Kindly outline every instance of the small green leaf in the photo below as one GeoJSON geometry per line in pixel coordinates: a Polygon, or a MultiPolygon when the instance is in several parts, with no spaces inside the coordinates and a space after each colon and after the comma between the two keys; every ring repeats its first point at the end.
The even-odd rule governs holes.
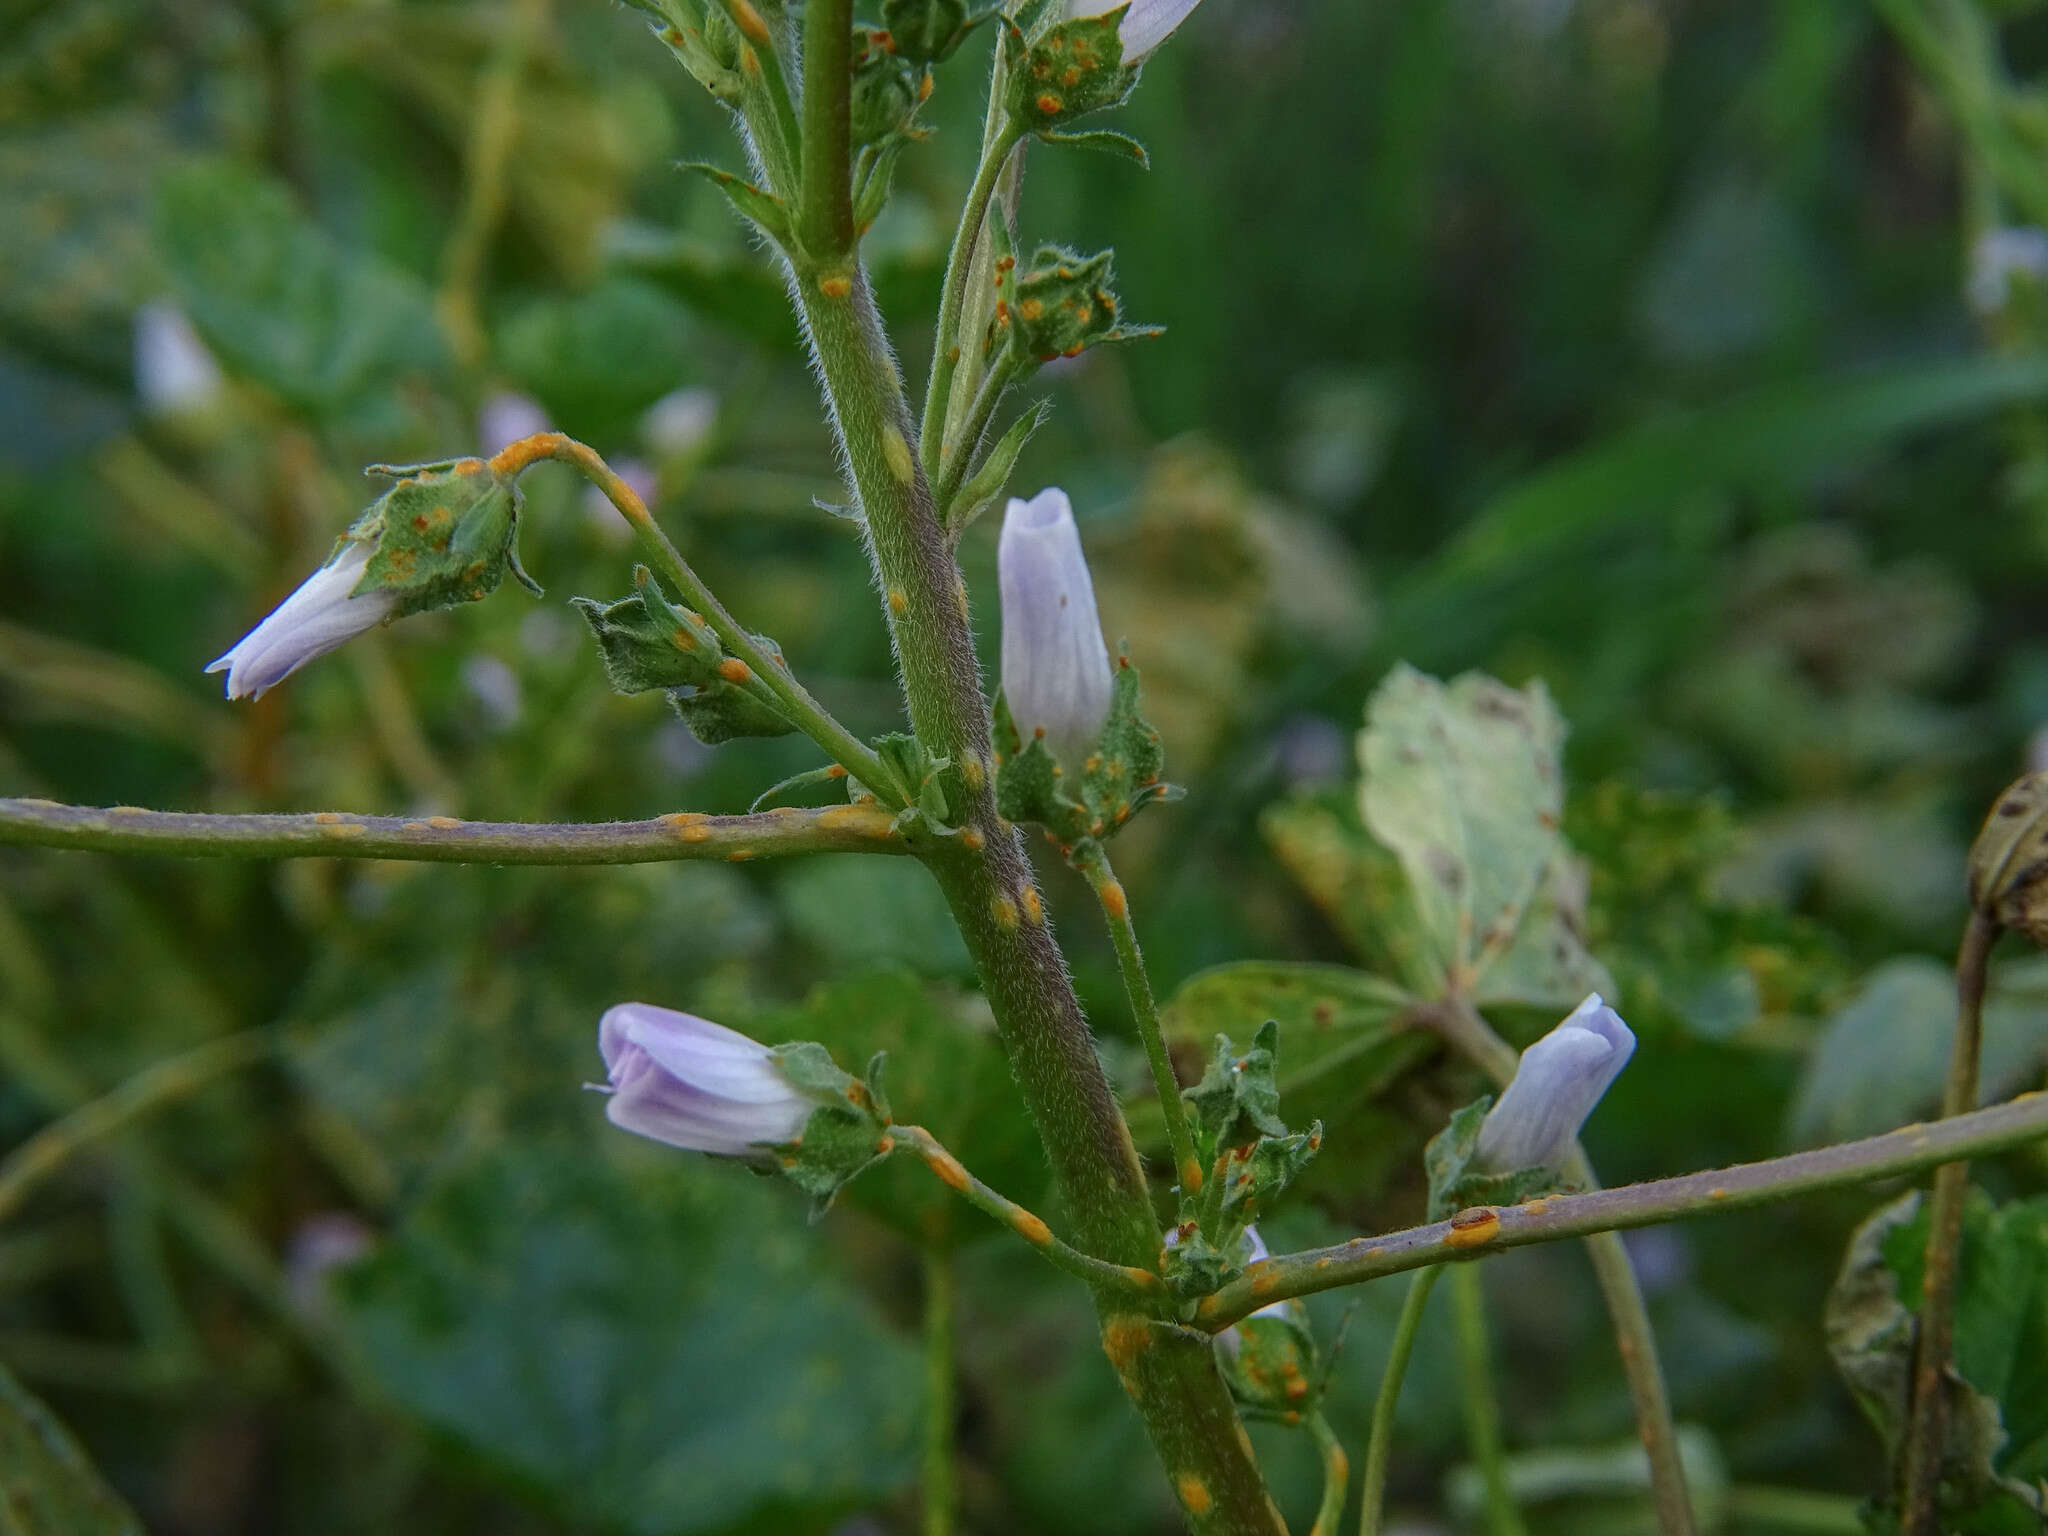
{"type": "Polygon", "coordinates": [[[792,230],[787,211],[782,202],[771,193],[722,168],[703,162],[687,162],[678,167],[686,172],[704,176],[720,189],[736,212],[778,244],[786,245],[790,242],[792,230]]]}
{"type": "Polygon", "coordinates": [[[1278,1040],[1278,1024],[1270,1020],[1259,1026],[1251,1047],[1240,1053],[1226,1035],[1216,1036],[1213,1058],[1201,1082],[1183,1092],[1206,1153],[1212,1157],[1225,1148],[1251,1145],[1261,1136],[1285,1136],[1288,1128],[1279,1115],[1280,1095],[1275,1075],[1278,1040]]]}
{"type": "Polygon", "coordinates": [[[4,1367],[0,1367],[0,1536],[144,1536],[143,1527],[122,1501],[112,1492],[70,1432],[41,1401],[28,1392],[4,1367]]]}
{"type": "Polygon", "coordinates": [[[1052,144],[1069,145],[1113,154],[1133,161],[1142,169],[1149,170],[1149,155],[1144,145],[1134,137],[1112,130],[1097,129],[1074,132],[1049,131],[1040,135],[1044,141],[1052,144]]]}
{"type": "MultiPolygon", "coordinates": [[[[1042,399],[1023,413],[983,457],[981,463],[957,490],[949,507],[942,509],[942,519],[951,538],[957,541],[971,523],[1000,499],[1023,448],[1051,414],[1051,401],[1042,399]]],[[[963,452],[971,445],[962,445],[963,452]]]]}
{"type": "Polygon", "coordinates": [[[1014,119],[1037,132],[1062,125],[1078,117],[1123,103],[1136,82],[1137,70],[1123,67],[1120,23],[1127,7],[1121,5],[1100,15],[1062,20],[1029,41],[1014,24],[1006,24],[1004,45],[1009,64],[1009,106],[1014,119]]]}
{"type": "Polygon", "coordinates": [[[407,467],[373,466],[370,473],[399,475],[398,482],[356,520],[344,537],[375,546],[354,593],[382,590],[396,594],[393,618],[483,598],[495,590],[509,571],[531,586],[531,579],[517,566],[516,541],[521,498],[516,484],[478,458],[407,467]]]}

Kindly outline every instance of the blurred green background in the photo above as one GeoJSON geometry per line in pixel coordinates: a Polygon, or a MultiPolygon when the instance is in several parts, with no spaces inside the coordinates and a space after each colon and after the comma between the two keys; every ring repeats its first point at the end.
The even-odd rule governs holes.
{"type": "MultiPolygon", "coordinates": [[[[1972,285],[1972,250],[1989,227],[2036,223],[2048,12],[1836,0],[1206,0],[1120,116],[1154,163],[1033,148],[1020,235],[1115,251],[1126,312],[1168,334],[1046,370],[1053,411],[1011,488],[1064,484],[1076,501],[1110,637],[1128,636],[1186,802],[1145,818],[1119,852],[1159,990],[1237,959],[1370,960],[1331,849],[1356,835],[1354,740],[1367,694],[1392,663],[1546,681],[1570,723],[1568,834],[1592,867],[1584,924],[1643,1048],[1588,1131],[1595,1163],[1616,1183],[1887,1128],[1932,1110],[1943,1067],[1964,845],[2048,716],[2048,374],[2034,253],[1972,285]],[[1962,15],[2010,76],[1924,26],[1962,15]]],[[[938,894],[908,860],[558,871],[329,863],[212,865],[0,850],[0,1145],[19,1140],[161,1059],[260,1026],[285,1046],[72,1158],[0,1224],[0,1362],[53,1408],[157,1533],[913,1531],[925,1265],[959,1271],[961,1525],[966,1532],[1167,1532],[1172,1510],[1072,1286],[897,1169],[813,1228],[787,1191],[611,1132],[591,1094],[598,1013],[631,997],[896,1059],[891,1080],[990,1182],[1035,1205],[1046,1184],[938,894]]],[[[777,278],[683,159],[741,165],[720,113],[626,10],[605,0],[0,0],[0,792],[99,804],[567,819],[733,810],[813,757],[801,738],[701,748],[657,698],[610,695],[566,597],[628,590],[624,530],[559,469],[529,475],[524,561],[546,588],[401,623],[232,708],[201,670],[320,560],[368,492],[358,466],[495,448],[514,421],[561,427],[653,479],[665,525],[742,621],[775,636],[815,693],[864,734],[899,724],[885,637],[853,530],[813,504],[845,499],[777,278]],[[216,364],[172,389],[137,344],[187,320],[216,364]]],[[[1863,1191],[1634,1238],[1682,1421],[1699,1429],[1726,1531],[1849,1530],[1883,1463],[1826,1355],[1821,1309],[1849,1230],[1880,1198],[1863,1191]]],[[[1626,1397],[1582,1254],[1560,1246],[1487,1265],[1510,1447],[1603,1448],[1629,1435],[1626,1397]]],[[[1266,1233],[1276,1246],[1419,1218],[1418,1146],[1472,1083],[1428,1058],[1327,1104],[1326,1165],[1266,1233]]],[[[921,379],[949,218],[973,166],[987,33],[950,61],[867,254],[910,376],[921,379]]],[[[1432,1311],[1404,1405],[1392,1497],[1426,1531],[1458,1529],[1443,1479],[1463,1455],[1445,1320],[1432,1311]]],[[[1108,1060],[1135,1096],[1145,1072],[1083,887],[1055,868],[1047,886],[1108,1060]]],[[[1356,1453],[1402,1282],[1316,1300],[1326,1341],[1354,1305],[1332,1416],[1356,1453]]],[[[2048,975],[2002,956],[1993,1087],[2038,1086],[2048,1048],[2048,975]]],[[[1305,1527],[1317,1474],[1302,1436],[1258,1430],[1285,1510],[1305,1527]]],[[[993,527],[962,547],[984,642],[994,641],[993,527]]],[[[2048,1185],[2048,1159],[2021,1154],[1980,1172],[2002,1194],[2048,1185]]],[[[1596,1529],[1568,1499],[1548,1529],[1596,1529]]]]}

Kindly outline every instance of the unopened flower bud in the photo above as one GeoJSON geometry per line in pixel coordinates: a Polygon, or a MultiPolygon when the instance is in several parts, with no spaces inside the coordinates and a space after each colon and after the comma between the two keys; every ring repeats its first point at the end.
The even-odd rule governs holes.
{"type": "Polygon", "coordinates": [[[354,595],[372,554],[371,544],[351,539],[235,646],[208,666],[207,673],[227,671],[226,695],[229,699],[256,698],[304,665],[384,621],[393,609],[397,594],[385,587],[354,595]]]}
{"type": "Polygon", "coordinates": [[[1483,1121],[1473,1159],[1479,1167],[1501,1174],[1533,1167],[1557,1168],[1564,1161],[1581,1126],[1630,1059],[1636,1039],[1618,1014],[1597,993],[1589,995],[1567,1018],[1522,1053],[1515,1076],[1483,1121]]]}
{"type": "MultiPolygon", "coordinates": [[[[1131,0],[1118,28],[1124,66],[1133,67],[1141,63],[1175,31],[1195,8],[1200,0],[1131,0]]],[[[1117,7],[1097,0],[1072,0],[1068,12],[1069,18],[1102,15],[1117,7]]]]}
{"type": "Polygon", "coordinates": [[[1010,500],[1000,535],[998,555],[1002,629],[1001,672],[1003,691],[1012,718],[1026,743],[1041,732],[1048,750],[1072,771],[1078,770],[1093,749],[1111,710],[1112,676],[1090,576],[1066,493],[1051,487],[1030,500],[1010,500]]]}
{"type": "Polygon", "coordinates": [[[778,1069],[773,1051],[744,1035],[693,1015],[642,1003],[626,1003],[611,1008],[601,1017],[599,1045],[609,1076],[607,1118],[622,1129],[684,1149],[736,1157],[797,1140],[819,1101],[797,1091],[778,1069]]]}

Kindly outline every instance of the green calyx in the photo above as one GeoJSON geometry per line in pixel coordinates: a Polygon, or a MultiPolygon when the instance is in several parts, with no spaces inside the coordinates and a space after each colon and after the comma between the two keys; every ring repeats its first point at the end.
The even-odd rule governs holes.
{"type": "Polygon", "coordinates": [[[1219,1350],[1223,1374],[1234,1395],[1249,1413],[1289,1421],[1316,1408],[1324,1388],[1323,1371],[1304,1307],[1291,1300],[1241,1321],[1233,1328],[1238,1347],[1219,1350]]]}
{"type": "MultiPolygon", "coordinates": [[[[744,662],[727,655],[714,632],[695,612],[670,604],[646,567],[635,567],[633,595],[608,603],[579,596],[570,600],[595,634],[607,677],[615,691],[628,695],[663,688],[680,716],[706,745],[742,737],[771,737],[790,733],[794,728],[772,703],[772,696],[744,662]]],[[[762,639],[762,649],[773,656],[775,643],[762,639]]]]}
{"type": "Polygon", "coordinates": [[[1160,779],[1165,757],[1159,734],[1142,715],[1139,672],[1121,655],[1115,664],[1111,707],[1093,753],[1080,764],[1061,764],[1040,737],[1024,742],[1000,693],[995,704],[996,790],[999,813],[1013,822],[1042,824],[1071,863],[1084,860],[1089,842],[1111,838],[1148,804],[1179,797],[1179,790],[1160,779]]]}
{"type": "Polygon", "coordinates": [[[866,1168],[888,1155],[889,1107],[881,1086],[885,1057],[879,1053],[871,1060],[865,1079],[841,1071],[824,1045],[806,1041],[778,1046],[773,1053],[776,1070],[800,1092],[820,1101],[796,1142],[774,1149],[772,1168],[812,1198],[814,1218],[827,1210],[842,1188],[866,1168]]]}
{"type": "Polygon", "coordinates": [[[519,565],[516,544],[520,496],[512,479],[498,474],[482,459],[469,458],[412,466],[372,466],[365,472],[396,477],[396,484],[358,517],[343,536],[346,540],[375,546],[351,596],[383,591],[394,595],[393,618],[482,599],[497,588],[508,571],[537,595],[541,589],[519,565]]]}
{"type": "Polygon", "coordinates": [[[857,25],[853,35],[851,104],[851,134],[856,145],[884,145],[923,134],[914,125],[916,112],[931,90],[928,65],[901,50],[894,31],[857,25]]]}
{"type": "Polygon", "coordinates": [[[1568,1188],[1554,1171],[1538,1166],[1498,1174],[1474,1166],[1480,1130],[1494,1099],[1488,1094],[1454,1112],[1445,1128],[1426,1147],[1424,1157],[1430,1192],[1429,1213],[1431,1221],[1445,1220],[1459,1211],[1475,1207],[1513,1205],[1534,1197],[1568,1188]]]}
{"type": "Polygon", "coordinates": [[[871,743],[904,807],[896,816],[896,829],[908,836],[923,833],[943,837],[958,836],[956,818],[970,797],[951,758],[934,754],[919,739],[904,733],[889,733],[871,743]]]}
{"type": "Polygon", "coordinates": [[[1160,334],[1160,327],[1122,325],[1119,300],[1109,286],[1114,252],[1107,250],[1085,257],[1059,246],[1048,245],[1038,248],[1030,268],[1019,273],[1014,259],[1006,256],[998,261],[998,305],[995,326],[1015,358],[1032,366],[1061,357],[1072,357],[1094,345],[1139,339],[1160,334]]]}
{"type": "Polygon", "coordinates": [[[1083,115],[1122,104],[1134,86],[1139,71],[1125,66],[1119,28],[1126,7],[1121,6],[1100,15],[1062,20],[1029,38],[1015,24],[1006,24],[1004,47],[1009,68],[1007,105],[1013,118],[1033,133],[1061,127],[1083,115]]]}

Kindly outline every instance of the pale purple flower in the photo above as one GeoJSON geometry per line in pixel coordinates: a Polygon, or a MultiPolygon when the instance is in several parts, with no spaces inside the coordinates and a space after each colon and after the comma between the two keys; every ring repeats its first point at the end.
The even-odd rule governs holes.
{"type": "Polygon", "coordinates": [[[1072,772],[1092,753],[1110,710],[1112,675],[1088,568],[1067,495],[1050,487],[1029,501],[1010,499],[1000,534],[998,553],[1001,621],[1001,679],[1005,698],[1016,728],[1027,743],[1042,730],[1047,748],[1072,772]]]}
{"type": "Polygon", "coordinates": [[[1483,1121],[1474,1153],[1479,1166],[1503,1173],[1529,1167],[1558,1167],[1564,1161],[1581,1126],[1632,1056],[1636,1039],[1618,1014],[1597,993],[1591,994],[1563,1021],[1522,1053],[1516,1074],[1483,1121]]]}
{"type": "Polygon", "coordinates": [[[217,363],[183,312],[169,302],[155,302],[143,305],[135,314],[133,328],[133,367],[136,392],[142,406],[150,414],[171,415],[202,410],[213,404],[223,392],[223,377],[217,363]]]}
{"type": "MultiPolygon", "coordinates": [[[[1175,31],[1193,10],[1200,0],[1131,0],[1117,31],[1123,50],[1122,61],[1128,67],[1141,63],[1175,31]]],[[[1115,7],[1097,0],[1070,0],[1069,18],[1100,15],[1115,7]]]]}
{"type": "Polygon", "coordinates": [[[2048,232],[2034,225],[1987,228],[1972,245],[1966,291],[1971,307],[1984,316],[1994,315],[2004,308],[2010,296],[2011,280],[2017,275],[2037,284],[2048,279],[2048,232]]]}
{"type": "Polygon", "coordinates": [[[681,1148],[727,1156],[743,1156],[759,1148],[796,1141],[818,1102],[797,1091],[778,1071],[772,1050],[744,1035],[693,1015],[642,1003],[627,1003],[610,1008],[601,1018],[599,1046],[609,1074],[607,1117],[622,1129],[681,1148]]]}
{"type": "Polygon", "coordinates": [[[304,665],[384,621],[396,600],[394,592],[382,588],[353,596],[374,548],[371,544],[351,539],[237,644],[205,669],[209,673],[227,670],[226,695],[229,699],[256,698],[304,665]]]}
{"type": "Polygon", "coordinates": [[[501,391],[488,398],[479,409],[477,432],[481,453],[488,458],[513,443],[550,430],[551,424],[543,407],[531,396],[515,391],[501,391]]]}

